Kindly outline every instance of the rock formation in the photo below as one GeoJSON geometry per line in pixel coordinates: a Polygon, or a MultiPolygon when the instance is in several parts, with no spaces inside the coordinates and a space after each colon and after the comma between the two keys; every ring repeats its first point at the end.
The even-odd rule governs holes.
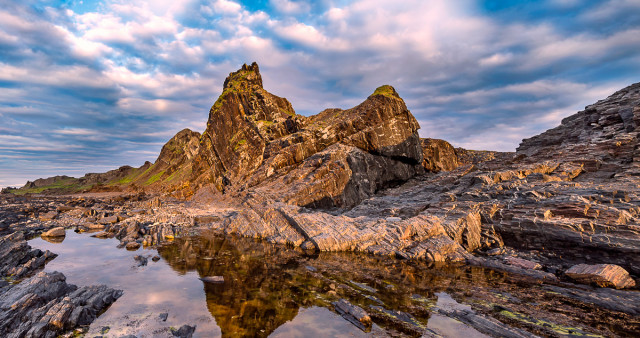
{"type": "Polygon", "coordinates": [[[213,186],[220,193],[239,196],[248,189],[279,201],[302,206],[329,208],[336,207],[352,207],[382,188],[403,182],[421,172],[422,150],[417,132],[419,125],[395,90],[390,86],[382,86],[361,104],[351,109],[327,109],[315,116],[307,117],[297,115],[287,100],[267,92],[263,87],[258,65],[254,63],[230,74],[224,83],[223,92],[210,110],[207,128],[202,135],[188,130],[183,130],[166,144],[156,162],[143,174],[133,181],[139,186],[161,187],[162,191],[178,191],[177,196],[191,196],[200,187],[213,186]]]}

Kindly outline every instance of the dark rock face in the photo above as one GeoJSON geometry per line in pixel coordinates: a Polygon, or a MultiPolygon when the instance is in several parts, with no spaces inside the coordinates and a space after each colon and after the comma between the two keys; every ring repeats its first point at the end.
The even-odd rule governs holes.
{"type": "Polygon", "coordinates": [[[0,299],[0,334],[4,337],[55,337],[64,332],[80,325],[86,325],[91,323],[101,311],[121,296],[122,292],[102,286],[91,286],[79,288],[66,283],[64,275],[57,272],[49,273],[42,272],[16,285],[3,286],[0,291],[3,295],[0,299]]]}

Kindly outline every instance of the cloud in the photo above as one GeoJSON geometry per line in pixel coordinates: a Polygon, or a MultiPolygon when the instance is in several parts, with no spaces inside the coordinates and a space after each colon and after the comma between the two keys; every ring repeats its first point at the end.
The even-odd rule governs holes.
{"type": "Polygon", "coordinates": [[[310,5],[304,1],[278,0],[270,0],[271,5],[279,12],[287,14],[297,14],[309,11],[310,9],[310,5]]]}

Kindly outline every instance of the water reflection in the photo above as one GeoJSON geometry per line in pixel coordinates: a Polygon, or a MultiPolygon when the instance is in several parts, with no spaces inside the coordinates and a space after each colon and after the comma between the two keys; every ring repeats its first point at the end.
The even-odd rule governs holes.
{"type": "MultiPolygon", "coordinates": [[[[159,249],[160,254],[178,274],[196,270],[199,276],[224,276],[225,284],[205,284],[207,307],[221,329],[223,335],[266,336],[274,332],[281,335],[285,328],[277,329],[289,321],[285,332],[305,332],[313,327],[302,328],[295,325],[307,325],[308,319],[298,318],[302,312],[308,318],[322,317],[320,308],[334,309],[330,303],[342,297],[369,310],[369,306],[380,309],[379,313],[371,311],[374,321],[388,330],[414,335],[426,327],[430,316],[429,308],[437,303],[436,292],[449,288],[466,273],[481,274],[480,280],[497,282],[503,275],[482,269],[466,268],[428,269],[425,265],[357,254],[322,253],[312,258],[294,249],[241,238],[218,236],[210,232],[201,236],[179,239],[159,249]],[[399,320],[397,310],[408,314],[399,320]]],[[[329,313],[341,324],[349,324],[334,313],[329,313]]],[[[382,328],[375,326],[374,333],[382,328]]],[[[352,332],[354,326],[346,325],[352,332]]]]}
{"type": "MultiPolygon", "coordinates": [[[[432,313],[432,307],[460,309],[470,308],[468,304],[490,316],[511,311],[563,321],[563,325],[584,325],[579,320],[589,309],[582,303],[566,302],[535,284],[494,271],[469,266],[434,268],[421,263],[349,253],[325,253],[309,256],[302,251],[243,238],[224,237],[209,233],[191,237],[178,238],[156,250],[142,249],[133,252],[117,248],[117,240],[93,238],[68,231],[63,243],[51,243],[39,238],[29,241],[32,246],[60,254],[47,265],[45,270],[63,272],[70,283],[81,285],[103,284],[124,290],[124,295],[91,325],[88,336],[100,335],[105,327],[109,327],[108,337],[134,334],[138,337],[172,337],[171,330],[185,324],[197,326],[195,337],[242,336],[264,337],[271,335],[280,337],[311,336],[372,336],[399,335],[418,336],[428,328],[443,336],[481,337],[479,332],[453,319],[432,313]],[[371,333],[364,333],[335,312],[331,303],[342,298],[361,307],[370,314],[374,322],[371,333]],[[134,255],[152,256],[157,253],[161,256],[160,262],[149,260],[147,266],[137,266],[134,255]],[[198,277],[224,276],[224,284],[203,283],[198,277]],[[160,313],[169,313],[166,322],[158,318],[160,313]]],[[[592,325],[597,325],[599,318],[594,316],[592,325]]]]}

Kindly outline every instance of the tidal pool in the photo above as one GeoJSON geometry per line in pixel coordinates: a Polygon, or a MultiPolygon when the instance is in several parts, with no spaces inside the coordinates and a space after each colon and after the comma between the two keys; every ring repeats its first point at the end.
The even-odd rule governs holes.
{"type": "MultiPolygon", "coordinates": [[[[348,253],[323,253],[310,255],[298,250],[244,238],[221,236],[211,233],[177,239],[157,249],[142,249],[131,251],[117,248],[118,241],[114,239],[100,239],[68,231],[65,240],[56,244],[37,237],[29,242],[33,247],[54,252],[60,255],[47,264],[45,270],[63,272],[69,283],[80,285],[104,284],[124,291],[123,295],[90,326],[87,336],[119,337],[130,333],[140,337],[171,336],[171,331],[185,324],[197,327],[194,337],[242,336],[305,337],[348,337],[402,335],[415,336],[426,329],[444,336],[485,337],[482,333],[456,320],[433,312],[432,308],[476,309],[503,320],[509,319],[503,312],[540,316],[562,329],[578,326],[577,333],[588,325],[597,326],[598,322],[581,322],[582,312],[589,312],[582,305],[560,300],[558,309],[562,316],[558,316],[544,299],[545,292],[542,286],[519,279],[512,279],[500,272],[470,266],[435,268],[422,263],[348,253]],[[332,303],[342,297],[368,311],[375,323],[365,332],[335,313],[332,303]],[[224,284],[203,283],[199,277],[224,276],[224,284]],[[148,264],[140,267],[134,259],[136,255],[148,256],[148,264]],[[163,313],[169,314],[165,322],[158,316],[163,313]],[[156,254],[161,258],[156,263],[151,258],[156,254]],[[574,318],[565,315],[575,311],[574,318]],[[559,317],[562,323],[554,322],[559,317]]],[[[536,327],[510,320],[510,324],[536,332],[536,327]]]]}

